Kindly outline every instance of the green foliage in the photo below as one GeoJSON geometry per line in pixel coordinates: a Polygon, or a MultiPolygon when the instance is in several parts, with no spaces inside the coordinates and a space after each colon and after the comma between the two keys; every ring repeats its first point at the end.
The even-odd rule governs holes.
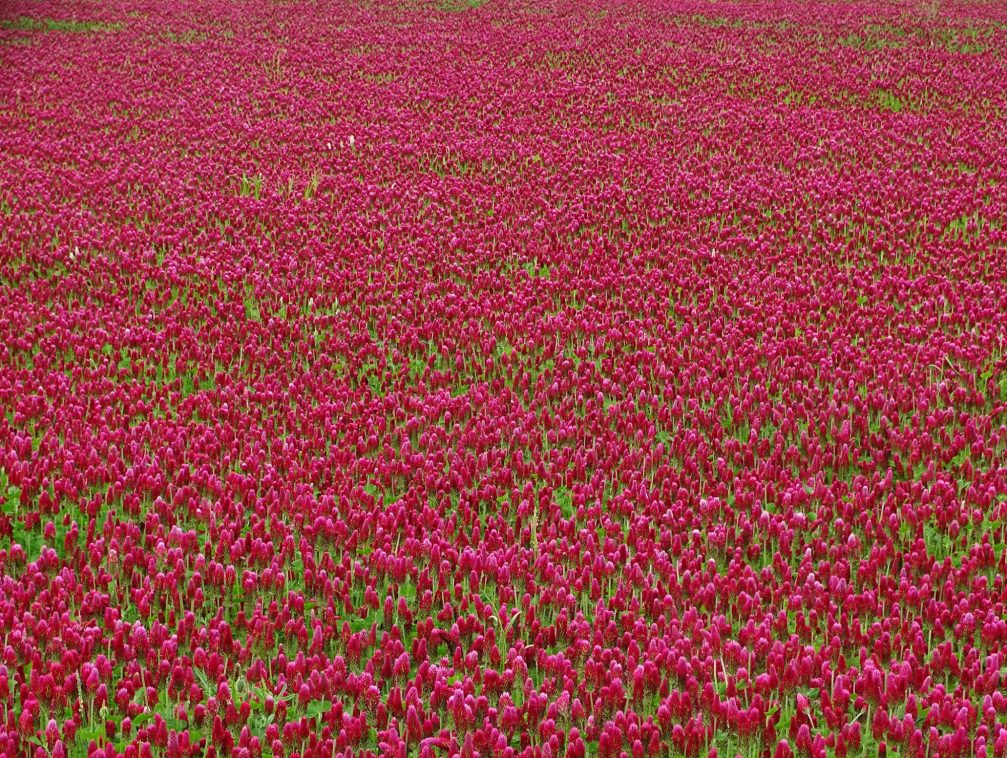
{"type": "Polygon", "coordinates": [[[243,173],[240,179],[238,194],[241,197],[251,197],[256,200],[260,200],[263,183],[263,177],[259,174],[250,177],[243,173]]]}
{"type": "Polygon", "coordinates": [[[438,7],[440,11],[455,12],[460,12],[468,10],[476,9],[486,4],[487,0],[440,0],[438,7]]]}
{"type": "Polygon", "coordinates": [[[560,487],[555,491],[554,495],[557,505],[559,506],[564,518],[570,518],[574,515],[574,511],[572,503],[572,496],[569,490],[565,487],[560,487]]]}
{"type": "Polygon", "coordinates": [[[880,109],[900,114],[903,109],[903,103],[896,94],[889,90],[885,89],[879,89],[874,92],[875,99],[880,109]]]}
{"type": "Polygon", "coordinates": [[[8,19],[0,20],[0,28],[34,31],[60,31],[74,33],[90,33],[122,30],[123,25],[119,23],[108,24],[104,23],[80,21],[69,19],[59,19],[49,18],[37,19],[25,16],[21,16],[15,19],[8,19]]]}

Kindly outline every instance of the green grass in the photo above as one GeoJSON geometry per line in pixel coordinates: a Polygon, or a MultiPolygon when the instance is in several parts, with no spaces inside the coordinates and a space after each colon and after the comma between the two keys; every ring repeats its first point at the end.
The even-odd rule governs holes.
{"type": "Polygon", "coordinates": [[[252,176],[247,176],[244,172],[240,179],[238,194],[241,197],[252,197],[257,200],[260,199],[263,183],[263,177],[259,174],[252,176]]]}
{"type": "Polygon", "coordinates": [[[864,36],[855,33],[846,36],[839,39],[839,44],[844,47],[849,47],[864,50],[901,49],[905,44],[900,40],[895,40],[882,37],[864,36]]]}
{"type": "Polygon", "coordinates": [[[532,278],[541,278],[546,279],[550,278],[550,268],[546,265],[539,266],[537,260],[525,262],[524,268],[528,276],[532,278]]]}
{"type": "Polygon", "coordinates": [[[784,86],[785,87],[778,87],[776,93],[781,102],[788,106],[799,107],[805,105],[815,105],[819,98],[815,95],[809,95],[801,91],[784,86]]]}
{"type": "Polygon", "coordinates": [[[947,238],[959,240],[966,242],[977,239],[981,234],[983,229],[990,227],[990,222],[977,212],[970,214],[964,213],[960,216],[949,222],[944,231],[943,236],[947,238]]]}
{"type": "Polygon", "coordinates": [[[438,10],[450,12],[459,12],[478,8],[484,5],[489,0],[441,0],[438,4],[438,10]]]}
{"type": "Polygon", "coordinates": [[[106,31],[116,31],[124,26],[120,23],[110,23],[90,22],[67,19],[54,19],[50,18],[38,19],[22,16],[15,19],[0,20],[0,28],[9,29],[45,31],[61,31],[75,33],[92,33],[106,31]]]}
{"type": "Polygon", "coordinates": [[[879,89],[874,92],[875,99],[880,109],[898,113],[902,111],[904,106],[901,100],[891,91],[884,89],[879,89]]]}

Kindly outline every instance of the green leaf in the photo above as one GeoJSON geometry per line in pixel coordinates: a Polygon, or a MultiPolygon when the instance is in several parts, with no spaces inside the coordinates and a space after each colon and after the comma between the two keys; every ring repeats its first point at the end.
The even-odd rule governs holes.
{"type": "Polygon", "coordinates": [[[105,729],[103,724],[94,724],[80,729],[76,732],[76,741],[85,744],[92,740],[98,740],[105,737],[105,729]]]}
{"type": "Polygon", "coordinates": [[[132,719],[132,724],[135,728],[141,726],[149,721],[153,719],[154,715],[151,711],[145,711],[132,719]]]}
{"type": "Polygon", "coordinates": [[[416,588],[408,579],[400,586],[400,596],[404,598],[409,604],[416,599],[416,588]]]}
{"type": "Polygon", "coordinates": [[[564,518],[569,518],[573,516],[574,512],[572,504],[572,494],[564,487],[560,487],[555,492],[555,499],[560,508],[564,518]]]}
{"type": "Polygon", "coordinates": [[[309,718],[316,718],[329,711],[332,707],[332,703],[327,700],[322,700],[320,701],[313,701],[309,702],[306,708],[306,716],[309,718]]]}
{"type": "Polygon", "coordinates": [[[378,611],[362,619],[355,619],[351,621],[350,625],[352,633],[357,633],[370,630],[375,623],[380,627],[383,623],[383,612],[378,611]]]}
{"type": "Polygon", "coordinates": [[[212,691],[207,675],[199,668],[193,668],[194,675],[205,694],[212,691]]]}
{"type": "Polygon", "coordinates": [[[20,489],[13,485],[7,486],[6,495],[4,500],[3,509],[6,514],[10,516],[15,516],[17,512],[20,501],[20,489]]]}

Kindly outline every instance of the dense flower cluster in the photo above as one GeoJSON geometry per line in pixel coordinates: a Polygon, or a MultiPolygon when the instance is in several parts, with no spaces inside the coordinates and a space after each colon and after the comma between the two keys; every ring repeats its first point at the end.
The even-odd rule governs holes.
{"type": "Polygon", "coordinates": [[[1007,756],[1007,155],[1007,13],[999,3],[638,0],[143,0],[13,0],[0,24],[0,754],[35,756],[682,756],[1007,756]]]}

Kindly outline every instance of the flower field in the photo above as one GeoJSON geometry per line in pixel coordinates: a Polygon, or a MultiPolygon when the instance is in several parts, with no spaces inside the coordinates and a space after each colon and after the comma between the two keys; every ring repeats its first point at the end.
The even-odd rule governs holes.
{"type": "Polygon", "coordinates": [[[0,748],[2,756],[524,756],[963,757],[1007,755],[1007,9],[996,2],[613,0],[10,0],[0,7],[0,748]]]}

